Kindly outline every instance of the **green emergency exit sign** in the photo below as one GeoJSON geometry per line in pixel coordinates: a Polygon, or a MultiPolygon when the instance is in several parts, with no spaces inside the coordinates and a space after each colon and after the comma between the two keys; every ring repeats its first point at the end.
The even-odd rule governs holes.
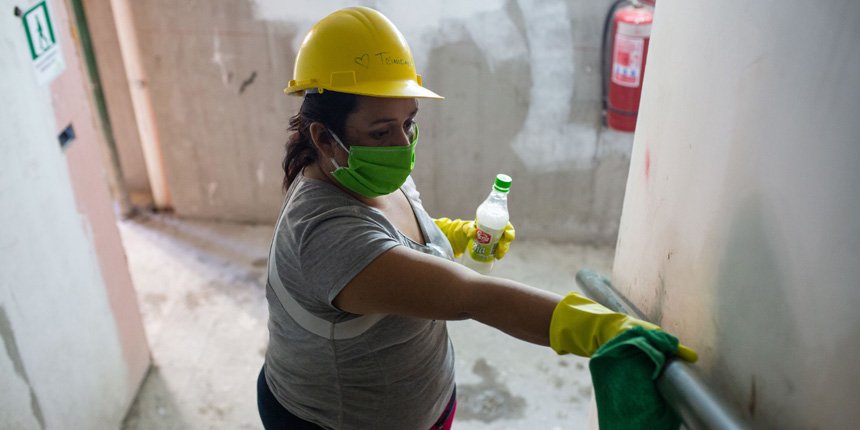
{"type": "Polygon", "coordinates": [[[21,16],[38,84],[42,85],[51,81],[64,70],[65,64],[55,28],[53,24],[46,0],[37,3],[21,16]]]}

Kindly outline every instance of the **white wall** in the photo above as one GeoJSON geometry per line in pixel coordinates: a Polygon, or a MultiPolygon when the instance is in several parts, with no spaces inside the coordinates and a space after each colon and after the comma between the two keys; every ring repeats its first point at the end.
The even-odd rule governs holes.
{"type": "Polygon", "coordinates": [[[860,120],[860,20],[860,3],[854,0],[823,2],[751,2],[734,0],[720,3],[659,1],[621,223],[612,281],[648,315],[701,353],[700,368],[717,390],[758,428],[801,429],[855,429],[860,418],[860,311],[860,120]]]}
{"type": "MultiPolygon", "coordinates": [[[[571,0],[525,1],[408,1],[380,0],[364,4],[381,10],[399,27],[409,41],[424,84],[448,98],[444,101],[422,101],[420,119],[422,132],[415,177],[431,215],[472,218],[477,205],[488,195],[495,173],[506,172],[515,178],[510,200],[513,221],[523,236],[614,243],[633,135],[601,131],[600,118],[599,48],[603,19],[611,1],[581,2],[571,0]]],[[[301,99],[287,97],[281,92],[291,78],[295,54],[303,37],[314,23],[335,10],[355,4],[344,1],[303,2],[271,0],[215,1],[202,8],[190,3],[144,0],[133,5],[173,202],[178,215],[271,223],[280,207],[281,162],[288,118],[296,113],[301,99]]]]}
{"type": "Polygon", "coordinates": [[[118,427],[150,363],[141,323],[100,162],[96,123],[82,75],[81,64],[73,39],[66,5],[60,1],[50,1],[55,31],[66,61],[66,70],[49,86],[37,86],[30,61],[30,54],[20,20],[11,13],[16,5],[26,10],[27,3],[1,0],[0,8],[8,13],[0,14],[0,116],[0,333],[0,429],[94,429],[118,427]],[[78,138],[62,152],[56,136],[70,122],[75,128],[78,138]]]}

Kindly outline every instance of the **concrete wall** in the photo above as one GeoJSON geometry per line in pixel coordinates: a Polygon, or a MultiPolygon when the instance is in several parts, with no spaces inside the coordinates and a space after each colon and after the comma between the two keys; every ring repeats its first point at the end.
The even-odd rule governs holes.
{"type": "Polygon", "coordinates": [[[85,0],[84,4],[95,54],[98,68],[101,72],[101,84],[105,94],[108,111],[124,177],[128,191],[133,195],[150,194],[151,190],[144,159],[139,132],[133,108],[126,71],[124,65],[113,12],[110,1],[101,1],[85,0]]]}
{"type": "MultiPolygon", "coordinates": [[[[603,18],[611,1],[585,2],[571,0],[442,2],[381,0],[365,4],[383,11],[406,35],[426,86],[447,97],[446,101],[421,102],[422,137],[415,176],[431,215],[473,218],[476,206],[487,196],[495,174],[504,171],[515,178],[510,200],[512,219],[524,237],[613,242],[616,234],[633,136],[606,132],[600,126],[599,44],[603,18]]],[[[295,53],[305,33],[319,18],[353,3],[341,1],[305,2],[269,0],[216,0],[201,8],[198,3],[144,0],[133,4],[175,211],[184,216],[271,223],[280,207],[281,162],[288,118],[296,112],[300,100],[281,93],[291,77],[295,53]]]]}
{"type": "Polygon", "coordinates": [[[850,0],[823,3],[793,2],[750,2],[736,0],[718,3],[661,2],[657,7],[638,128],[636,133],[612,281],[654,320],[700,352],[700,368],[714,387],[758,428],[801,429],[850,429],[860,421],[860,371],[860,311],[860,186],[860,79],[860,49],[860,3],[850,0]]]}
{"type": "Polygon", "coordinates": [[[11,13],[16,5],[26,10],[29,4],[2,0],[0,8],[8,12],[0,15],[0,101],[0,189],[0,296],[0,382],[0,429],[72,429],[117,428],[149,367],[149,354],[101,163],[100,138],[94,115],[66,2],[49,1],[56,33],[66,62],[66,70],[48,86],[38,86],[30,62],[30,55],[21,21],[11,13]],[[78,136],[65,151],[61,150],[56,136],[70,123],[78,136]]]}

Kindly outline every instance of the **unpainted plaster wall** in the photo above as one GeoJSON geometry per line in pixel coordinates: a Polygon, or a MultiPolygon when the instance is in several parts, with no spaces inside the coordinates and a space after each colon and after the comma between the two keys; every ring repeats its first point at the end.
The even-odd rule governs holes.
{"type": "Polygon", "coordinates": [[[111,2],[103,1],[85,0],[84,4],[91,38],[98,67],[109,116],[127,189],[131,193],[147,194],[151,193],[150,185],[146,170],[139,132],[136,121],[129,89],[129,83],[124,65],[111,2]]]}
{"type": "Polygon", "coordinates": [[[31,3],[2,0],[0,8],[8,13],[0,14],[0,99],[0,244],[0,382],[0,428],[19,429],[118,428],[150,364],[149,354],[101,163],[100,137],[65,1],[49,1],[55,31],[67,67],[50,85],[40,86],[36,83],[25,33],[20,19],[11,14],[16,5],[26,11],[31,3]],[[62,151],[56,136],[71,123],[77,137],[62,151]]]}
{"type": "MultiPolygon", "coordinates": [[[[572,0],[443,2],[379,0],[365,4],[385,13],[407,37],[425,85],[448,98],[443,101],[422,101],[419,121],[422,130],[414,176],[430,215],[473,218],[476,206],[487,196],[495,173],[506,172],[515,178],[510,200],[512,219],[521,234],[533,238],[609,242],[615,239],[633,136],[605,131],[600,126],[599,46],[603,19],[611,1],[577,2],[572,0]]],[[[281,205],[282,158],[288,118],[296,112],[301,99],[284,96],[282,91],[291,78],[296,49],[313,23],[339,8],[353,5],[343,1],[306,2],[266,0],[220,0],[203,3],[147,0],[133,2],[133,6],[175,210],[181,216],[271,223],[281,205]]]]}
{"type": "Polygon", "coordinates": [[[657,6],[653,36],[620,229],[612,280],[651,318],[700,353],[699,368],[721,396],[757,428],[802,429],[854,429],[860,419],[860,372],[856,371],[860,356],[860,287],[860,169],[860,94],[858,41],[860,37],[860,3],[850,0],[819,3],[792,2],[777,5],[731,0],[718,5],[696,2],[661,2],[657,6]]]}

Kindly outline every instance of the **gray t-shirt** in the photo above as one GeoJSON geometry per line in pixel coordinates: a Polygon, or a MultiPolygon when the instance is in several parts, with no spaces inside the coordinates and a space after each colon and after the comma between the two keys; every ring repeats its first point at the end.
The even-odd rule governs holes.
{"type": "Polygon", "coordinates": [[[405,429],[426,430],[434,424],[445,408],[454,388],[454,357],[445,322],[390,315],[383,316],[359,336],[341,339],[312,333],[297,322],[296,312],[287,313],[282,302],[284,291],[307,312],[333,326],[360,317],[334,307],[332,301],[347,283],[379,255],[395,246],[401,245],[423,252],[443,256],[453,256],[450,244],[423,208],[411,177],[401,189],[408,198],[428,245],[421,245],[402,234],[381,212],[358,201],[331,184],[299,175],[288,191],[273,241],[267,286],[270,340],[266,356],[266,380],[276,399],[296,416],[329,429],[405,429]]]}

